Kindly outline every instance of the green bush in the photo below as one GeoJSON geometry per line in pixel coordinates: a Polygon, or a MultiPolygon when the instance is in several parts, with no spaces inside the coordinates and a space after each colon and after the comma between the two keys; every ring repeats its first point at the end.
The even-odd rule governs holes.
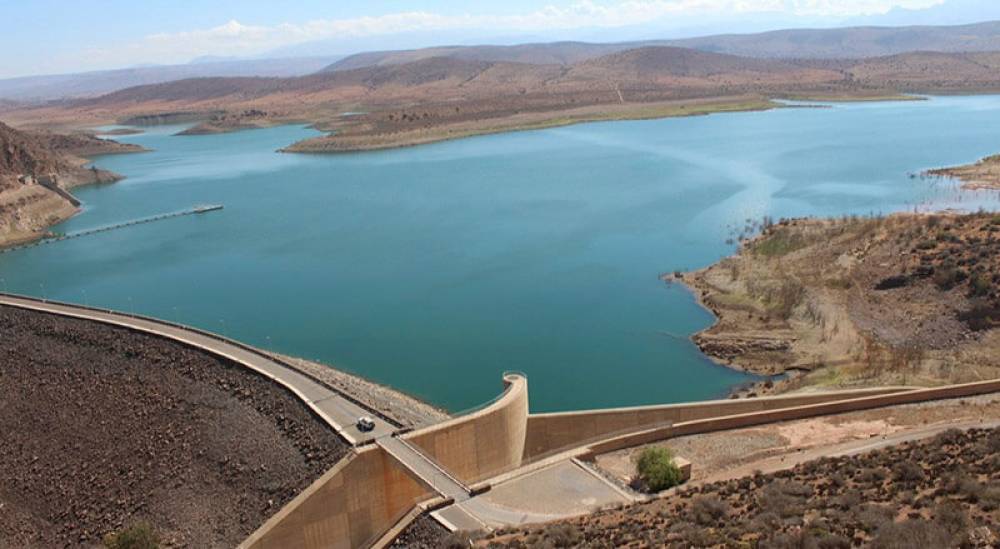
{"type": "Polygon", "coordinates": [[[157,549],[159,546],[159,538],[150,524],[144,521],[139,521],[122,530],[107,534],[104,539],[104,545],[109,549],[157,549]]]}
{"type": "Polygon", "coordinates": [[[643,450],[637,458],[636,463],[639,479],[644,483],[648,490],[656,492],[678,485],[683,481],[682,472],[674,462],[673,456],[669,449],[659,447],[651,447],[643,450]]]}

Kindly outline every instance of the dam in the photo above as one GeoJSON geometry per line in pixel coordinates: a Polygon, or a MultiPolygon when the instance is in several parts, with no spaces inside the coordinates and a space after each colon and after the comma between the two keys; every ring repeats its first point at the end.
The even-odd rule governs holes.
{"type": "Polygon", "coordinates": [[[664,285],[660,273],[707,267],[736,248],[725,242],[750,219],[883,213],[918,210],[995,208],[997,193],[959,191],[948,181],[911,180],[908,174],[930,167],[964,164],[993,153],[1000,138],[1000,96],[976,96],[871,104],[848,104],[676,119],[583,124],[561,128],[478,137],[408,149],[324,156],[273,152],[318,132],[298,125],[205,136],[174,136],[180,127],[155,127],[119,139],[153,150],[144,154],[99,157],[94,162],[126,177],[117,184],[74,188],[86,210],[53,230],[69,232],[191,206],[197,200],[227,207],[197,220],[151,223],[3,254],[0,273],[11,293],[38,294],[43,283],[47,298],[87,303],[179,321],[278,352],[336,365],[456,412],[492,398],[502,371],[520,369],[531,378],[533,410],[548,412],[722,398],[732,386],[756,379],[712,363],[687,338],[715,320],[680,284],[664,285]]]}

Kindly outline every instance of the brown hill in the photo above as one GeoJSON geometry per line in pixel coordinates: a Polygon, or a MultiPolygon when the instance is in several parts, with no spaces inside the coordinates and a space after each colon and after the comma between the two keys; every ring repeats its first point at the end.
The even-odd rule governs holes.
{"type": "Polygon", "coordinates": [[[44,174],[67,170],[71,167],[64,157],[54,151],[34,136],[14,129],[0,122],[0,175],[15,176],[26,174],[44,174]]]}
{"type": "MultiPolygon", "coordinates": [[[[526,95],[533,93],[559,93],[588,91],[592,80],[614,80],[625,86],[638,83],[676,82],[707,87],[714,85],[712,78],[727,75],[733,80],[795,82],[806,80],[834,81],[843,77],[838,71],[805,67],[785,61],[754,59],[663,46],[642,48],[615,53],[569,66],[467,60],[449,57],[433,57],[402,64],[389,64],[349,70],[341,70],[295,78],[214,78],[192,79],[132,88],[71,104],[75,108],[90,110],[110,107],[130,110],[182,103],[188,108],[226,108],[268,105],[275,111],[305,104],[314,105],[326,102],[366,102],[376,105],[402,100],[408,102],[435,102],[526,95]]],[[[670,95],[670,90],[664,88],[664,96],[670,95]]]]}
{"type": "Polygon", "coordinates": [[[824,29],[789,29],[753,34],[708,36],[671,41],[672,45],[709,51],[746,56],[772,58],[862,58],[885,56],[918,51],[959,52],[1000,51],[1000,20],[966,25],[946,26],[862,27],[824,29]]]}
{"type": "Polygon", "coordinates": [[[659,44],[661,42],[586,43],[582,42],[567,41],[563,42],[525,44],[506,46],[487,45],[475,46],[446,46],[407,50],[368,52],[351,55],[324,68],[322,72],[332,72],[376,66],[398,65],[435,57],[444,57],[475,61],[568,65],[609,54],[647,45],[659,44]]]}
{"type": "Polygon", "coordinates": [[[73,98],[94,97],[130,87],[201,77],[290,77],[308,74],[318,71],[333,61],[335,57],[300,57],[296,58],[284,58],[218,61],[177,65],[163,65],[68,74],[32,76],[0,79],[0,102],[5,99],[27,102],[37,102],[73,98]]]}
{"type": "Polygon", "coordinates": [[[497,63],[521,63],[541,65],[571,65],[617,52],[648,46],[672,46],[749,57],[797,59],[857,59],[920,51],[955,52],[1000,51],[1000,21],[957,26],[853,27],[834,29],[793,29],[741,35],[719,35],[673,40],[656,40],[608,43],[591,43],[571,41],[509,45],[442,46],[417,49],[358,53],[328,65],[332,58],[295,58],[225,61],[126,69],[63,75],[35,76],[0,80],[0,110],[4,99],[34,102],[97,96],[130,87],[185,79],[228,77],[269,77],[288,78],[313,73],[352,70],[377,66],[399,65],[437,57],[497,63]]]}
{"type": "Polygon", "coordinates": [[[790,72],[798,68],[784,61],[756,59],[668,46],[648,46],[615,53],[580,63],[579,68],[597,68],[608,72],[619,71],[640,71],[645,73],[668,74],[680,76],[707,76],[727,72],[753,71],[758,72],[790,72]]]}
{"type": "Polygon", "coordinates": [[[244,102],[267,98],[280,102],[284,100],[295,102],[302,96],[309,96],[310,101],[337,100],[352,100],[383,95],[393,95],[394,90],[404,89],[413,94],[413,99],[420,99],[421,87],[442,87],[453,88],[468,84],[490,69],[506,70],[508,74],[529,75],[540,70],[538,65],[508,64],[435,57],[398,65],[380,66],[318,74],[294,78],[201,78],[130,88],[92,99],[76,102],[69,105],[85,108],[115,106],[131,107],[150,102],[174,102],[205,103],[224,99],[233,102],[244,102]]]}
{"type": "Polygon", "coordinates": [[[87,134],[60,134],[44,131],[30,132],[19,130],[0,122],[0,176],[19,177],[24,175],[36,177],[55,175],[68,187],[90,182],[93,170],[81,168],[87,161],[80,156],[128,152],[139,152],[144,150],[138,146],[95,137],[87,134]]]}
{"type": "Polygon", "coordinates": [[[695,86],[710,89],[723,84],[730,85],[759,86],[763,84],[783,84],[797,86],[809,83],[841,81],[844,75],[838,70],[782,60],[748,58],[667,46],[651,46],[616,53],[580,63],[570,69],[564,80],[572,80],[576,78],[614,80],[622,87],[637,83],[656,84],[666,87],[673,85],[695,86]]]}
{"type": "Polygon", "coordinates": [[[638,41],[611,43],[561,42],[524,44],[505,46],[492,45],[446,46],[404,50],[365,52],[346,57],[324,68],[326,72],[408,63],[434,57],[444,57],[479,61],[569,65],[623,51],[654,46],[669,46],[748,57],[796,59],[856,59],[886,56],[918,51],[957,52],[1000,51],[1000,22],[994,21],[965,25],[949,26],[853,27],[829,29],[791,29],[749,34],[716,35],[683,39],[638,41]]]}
{"type": "Polygon", "coordinates": [[[854,63],[846,69],[854,79],[871,85],[897,89],[904,91],[928,92],[943,91],[964,91],[968,92],[996,90],[1000,82],[1000,53],[993,52],[979,53],[960,53],[917,52],[869,59],[854,63]]]}
{"type": "Polygon", "coordinates": [[[293,147],[298,151],[354,150],[415,144],[482,133],[601,119],[644,118],[770,106],[766,99],[783,97],[860,98],[898,97],[900,92],[975,92],[1000,89],[1000,53],[912,53],[868,59],[762,59],[667,46],[649,46],[616,52],[571,64],[538,64],[432,57],[409,62],[333,71],[293,78],[199,78],[125,89],[97,98],[9,112],[7,116],[26,123],[77,126],[129,120],[206,120],[188,133],[207,133],[257,127],[292,121],[310,121],[322,130],[337,131],[336,136],[293,147]],[[340,114],[346,111],[361,113],[346,118],[340,114]]]}
{"type": "Polygon", "coordinates": [[[46,228],[75,214],[79,203],[66,189],[89,183],[115,181],[121,177],[108,171],[85,167],[86,160],[75,155],[83,155],[141,151],[140,147],[97,138],[89,135],[63,135],[46,132],[28,132],[16,129],[0,122],[0,247],[42,236],[46,228]]]}

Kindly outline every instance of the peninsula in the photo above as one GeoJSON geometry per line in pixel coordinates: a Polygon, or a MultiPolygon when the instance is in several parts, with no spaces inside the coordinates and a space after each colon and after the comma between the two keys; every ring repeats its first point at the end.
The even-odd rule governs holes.
{"type": "Polygon", "coordinates": [[[925,172],[926,175],[933,176],[954,178],[962,181],[962,188],[970,190],[1000,190],[1000,154],[986,157],[972,164],[960,166],[935,169],[925,172]]]}
{"type": "Polygon", "coordinates": [[[997,289],[1000,265],[995,249],[1000,238],[1000,216],[985,213],[968,215],[948,214],[927,215],[899,214],[886,217],[765,221],[761,236],[744,241],[737,254],[701,270],[682,275],[702,304],[718,317],[716,324],[692,337],[703,352],[724,365],[766,375],[792,373],[788,380],[758,384],[754,392],[784,391],[806,387],[840,387],[905,384],[934,385],[1000,377],[1000,294],[997,289]]]}

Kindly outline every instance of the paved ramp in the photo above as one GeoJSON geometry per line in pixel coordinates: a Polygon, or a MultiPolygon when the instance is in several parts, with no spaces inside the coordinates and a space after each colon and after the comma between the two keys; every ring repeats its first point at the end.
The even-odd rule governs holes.
{"type": "Polygon", "coordinates": [[[568,459],[544,468],[507,481],[486,492],[432,513],[437,520],[453,531],[501,527],[546,522],[589,513],[606,505],[631,502],[632,498],[583,464],[568,459]]]}

